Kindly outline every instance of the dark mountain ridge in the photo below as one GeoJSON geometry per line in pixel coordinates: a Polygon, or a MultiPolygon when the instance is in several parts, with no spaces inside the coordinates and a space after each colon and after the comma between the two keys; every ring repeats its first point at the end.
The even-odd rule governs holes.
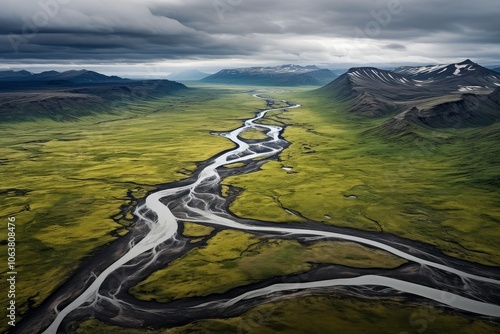
{"type": "Polygon", "coordinates": [[[484,67],[468,59],[460,63],[445,65],[432,65],[420,67],[401,67],[392,71],[405,76],[410,79],[419,81],[425,84],[431,84],[432,87],[437,87],[448,88],[450,92],[454,92],[455,87],[461,92],[467,92],[476,90],[489,89],[493,89],[499,86],[494,84],[500,82],[500,74],[494,71],[484,67]]]}
{"type": "Polygon", "coordinates": [[[111,83],[120,83],[129,82],[130,80],[121,78],[117,76],[107,76],[96,72],[83,69],[84,70],[72,70],[63,72],[51,71],[47,71],[35,74],[25,71],[0,71],[0,81],[4,84],[10,82],[14,82],[27,84],[32,83],[44,83],[48,84],[52,83],[69,84],[88,84],[111,83]]]}

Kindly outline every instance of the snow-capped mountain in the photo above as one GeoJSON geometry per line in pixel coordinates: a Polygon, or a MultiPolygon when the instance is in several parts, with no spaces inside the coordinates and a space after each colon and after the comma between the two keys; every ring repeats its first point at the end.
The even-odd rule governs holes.
{"type": "Polygon", "coordinates": [[[430,85],[434,87],[438,87],[440,91],[446,90],[450,92],[456,91],[461,93],[472,92],[481,92],[485,93],[500,86],[500,74],[494,71],[484,67],[468,59],[463,62],[454,64],[444,65],[433,65],[418,67],[399,67],[392,72],[403,75],[413,80],[417,80],[421,85],[430,85]]]}
{"type": "Polygon", "coordinates": [[[371,117],[392,114],[396,115],[385,126],[386,130],[400,134],[410,128],[409,124],[424,124],[429,127],[480,126],[490,124],[500,117],[500,105],[497,100],[500,93],[500,75],[469,60],[456,64],[413,67],[402,67],[392,71],[388,71],[369,67],[353,68],[329,84],[318,90],[322,94],[338,101],[344,102],[351,112],[371,117]],[[448,123],[451,119],[453,124],[448,123]]]}
{"type": "Polygon", "coordinates": [[[274,74],[281,73],[293,73],[297,74],[306,73],[314,71],[321,70],[320,68],[314,65],[304,66],[295,65],[291,64],[286,64],[288,65],[284,65],[273,67],[256,67],[244,68],[229,70],[234,73],[236,72],[243,73],[270,73],[274,74]]]}
{"type": "Polygon", "coordinates": [[[352,94],[357,94],[364,92],[372,94],[379,99],[386,99],[390,101],[404,101],[416,99],[429,98],[450,94],[475,93],[489,94],[496,88],[500,86],[500,74],[467,60],[461,63],[446,65],[438,65],[418,67],[402,67],[392,71],[383,70],[371,67],[352,68],[347,72],[321,90],[331,92],[339,99],[352,98],[352,94]]]}
{"type": "Polygon", "coordinates": [[[371,67],[362,67],[358,68],[352,68],[347,72],[326,86],[320,89],[319,91],[330,96],[335,99],[345,102],[351,105],[351,111],[368,116],[378,116],[394,112],[394,107],[388,107],[396,101],[402,101],[413,100],[419,98],[423,95],[428,96],[437,96],[441,94],[429,88],[420,81],[411,79],[404,75],[371,67]]]}
{"type": "Polygon", "coordinates": [[[424,80],[455,79],[459,78],[463,79],[467,77],[477,77],[475,78],[483,77],[487,83],[494,83],[500,81],[500,74],[494,71],[484,67],[468,59],[460,63],[445,65],[433,65],[417,67],[400,67],[392,71],[395,73],[401,74],[416,80],[424,80]]]}
{"type": "Polygon", "coordinates": [[[321,69],[316,66],[283,65],[275,67],[257,67],[230,69],[224,69],[202,80],[211,83],[236,84],[266,85],[277,86],[290,86],[313,85],[323,85],[334,79],[337,75],[327,69],[321,69]]]}

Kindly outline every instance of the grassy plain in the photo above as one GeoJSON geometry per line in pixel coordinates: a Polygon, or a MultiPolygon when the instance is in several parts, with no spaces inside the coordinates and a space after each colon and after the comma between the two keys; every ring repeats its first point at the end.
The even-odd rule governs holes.
{"type": "MultiPolygon", "coordinates": [[[[0,191],[0,217],[7,222],[7,216],[16,216],[16,268],[18,276],[16,296],[17,314],[21,316],[30,307],[36,307],[79,266],[82,260],[98,248],[126,233],[133,217],[130,209],[122,216],[119,208],[130,203],[127,192],[139,199],[158,184],[185,178],[195,169],[196,163],[233,146],[227,139],[209,133],[213,131],[226,131],[240,126],[242,120],[250,117],[262,106],[262,102],[241,91],[201,89],[134,105],[107,113],[82,118],[72,122],[57,122],[45,119],[31,122],[0,123],[0,172],[2,176],[0,191]]],[[[1,237],[0,258],[7,263],[6,231],[1,237]]],[[[7,293],[0,295],[0,305],[7,305],[7,293]]],[[[8,291],[4,280],[0,285],[1,291],[8,291]]],[[[5,329],[5,320],[0,326],[0,332],[5,329]]]]}
{"type": "Polygon", "coordinates": [[[416,129],[422,137],[417,139],[393,138],[374,134],[373,130],[387,119],[366,119],[347,113],[337,104],[313,93],[272,93],[276,96],[304,105],[299,109],[271,113],[268,118],[274,123],[282,122],[290,124],[283,135],[292,145],[281,153],[279,161],[267,163],[259,172],[225,179],[224,183],[245,189],[231,206],[232,212],[245,217],[281,222],[299,219],[286,213],[283,207],[298,211],[305,217],[329,224],[390,233],[436,245],[449,255],[490,265],[500,265],[500,199],[499,186],[500,146],[500,123],[484,128],[454,129],[437,131],[430,129],[416,129]],[[285,166],[294,168],[290,173],[281,168],[285,166]]]}

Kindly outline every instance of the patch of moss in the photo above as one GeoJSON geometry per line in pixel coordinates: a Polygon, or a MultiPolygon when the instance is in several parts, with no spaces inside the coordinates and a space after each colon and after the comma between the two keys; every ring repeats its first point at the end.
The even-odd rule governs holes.
{"type": "Polygon", "coordinates": [[[188,223],[188,222],[183,224],[183,232],[182,234],[187,237],[202,237],[210,235],[214,229],[215,228],[194,223],[188,223]]]}
{"type": "Polygon", "coordinates": [[[268,138],[264,130],[268,130],[266,129],[250,129],[240,134],[239,137],[249,140],[263,140],[268,138]]]}

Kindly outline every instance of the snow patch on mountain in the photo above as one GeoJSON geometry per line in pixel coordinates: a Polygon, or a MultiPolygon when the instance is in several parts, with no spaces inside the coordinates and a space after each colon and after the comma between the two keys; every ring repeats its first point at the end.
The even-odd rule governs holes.
{"type": "MultiPolygon", "coordinates": [[[[462,69],[467,67],[468,66],[470,65],[466,64],[462,65],[458,64],[456,64],[454,65],[456,69],[454,73],[452,74],[456,76],[460,75],[462,69]]],[[[472,70],[471,68],[470,70],[472,70]]]]}
{"type": "Polygon", "coordinates": [[[488,89],[488,87],[478,86],[460,86],[459,91],[462,92],[468,92],[475,91],[483,89],[488,89]]]}
{"type": "Polygon", "coordinates": [[[229,72],[234,74],[239,73],[267,73],[274,74],[281,73],[279,74],[285,73],[289,73],[298,74],[307,73],[320,70],[320,68],[314,65],[306,66],[293,65],[289,64],[290,65],[285,65],[274,67],[255,67],[243,68],[228,70],[229,72]]]}

